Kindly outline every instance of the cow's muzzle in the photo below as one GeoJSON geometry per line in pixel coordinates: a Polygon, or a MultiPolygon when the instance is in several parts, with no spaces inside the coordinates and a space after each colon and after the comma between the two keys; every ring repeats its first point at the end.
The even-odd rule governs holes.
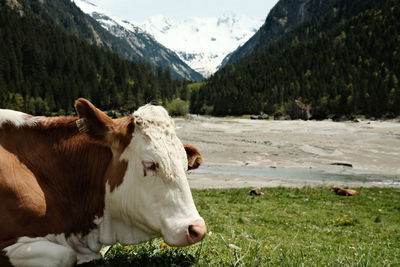
{"type": "Polygon", "coordinates": [[[189,244],[193,244],[200,241],[205,237],[207,230],[207,228],[203,220],[197,220],[192,223],[194,224],[189,225],[187,232],[187,240],[189,244]]]}

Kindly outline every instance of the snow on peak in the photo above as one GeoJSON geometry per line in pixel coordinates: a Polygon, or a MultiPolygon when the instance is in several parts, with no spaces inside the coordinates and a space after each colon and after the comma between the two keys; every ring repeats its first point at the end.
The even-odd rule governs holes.
{"type": "Polygon", "coordinates": [[[176,20],[160,15],[155,16],[148,18],[144,23],[134,23],[140,26],[143,30],[153,35],[157,41],[174,51],[180,56],[183,61],[206,77],[214,73],[218,68],[225,56],[247,41],[264,23],[264,18],[252,18],[231,13],[225,14],[219,17],[204,17],[206,18],[191,17],[180,20],[176,20]]]}
{"type": "Polygon", "coordinates": [[[106,11],[103,9],[86,0],[72,0],[84,13],[89,14],[95,13],[106,14],[108,15],[106,11]]]}
{"type": "Polygon", "coordinates": [[[135,32],[143,32],[140,28],[134,25],[128,21],[112,15],[110,14],[105,10],[99,7],[87,0],[72,0],[83,12],[90,15],[91,16],[96,18],[101,24],[105,29],[110,30],[109,27],[117,25],[124,27],[127,30],[135,32]]]}

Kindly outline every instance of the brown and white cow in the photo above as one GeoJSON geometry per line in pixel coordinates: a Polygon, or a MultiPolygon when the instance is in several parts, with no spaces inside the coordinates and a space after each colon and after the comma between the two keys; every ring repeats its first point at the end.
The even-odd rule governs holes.
{"type": "Polygon", "coordinates": [[[70,266],[100,258],[99,250],[103,244],[136,244],[161,236],[171,246],[185,246],[200,241],[206,233],[206,227],[194,204],[186,176],[187,169],[196,168],[201,162],[201,155],[195,147],[182,145],[174,130],[174,123],[162,107],[150,105],[143,106],[130,116],[118,119],[111,119],[85,99],[78,99],[75,106],[79,117],[35,117],[16,111],[0,109],[0,267],[10,263],[15,266],[70,266]]]}

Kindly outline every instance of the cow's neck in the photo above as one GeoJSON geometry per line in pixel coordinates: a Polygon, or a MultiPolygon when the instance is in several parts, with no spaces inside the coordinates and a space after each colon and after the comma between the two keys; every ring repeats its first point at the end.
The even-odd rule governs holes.
{"type": "Polygon", "coordinates": [[[112,169],[108,166],[114,161],[111,150],[100,142],[92,139],[85,134],[80,134],[75,124],[76,118],[62,117],[58,118],[48,118],[41,120],[35,127],[5,127],[0,135],[0,144],[7,150],[18,158],[20,162],[26,166],[36,178],[46,197],[47,219],[56,223],[52,232],[75,233],[86,233],[94,227],[93,220],[103,215],[106,178],[105,173],[112,175],[112,169]],[[57,224],[60,220],[66,223],[62,226],[57,224]]]}

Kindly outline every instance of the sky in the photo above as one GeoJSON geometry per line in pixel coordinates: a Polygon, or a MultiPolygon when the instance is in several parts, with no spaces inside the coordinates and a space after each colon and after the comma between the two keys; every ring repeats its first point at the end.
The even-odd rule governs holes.
{"type": "Polygon", "coordinates": [[[266,18],[270,10],[279,0],[195,0],[197,1],[191,0],[88,0],[92,3],[106,10],[111,14],[118,17],[132,21],[143,22],[149,17],[156,15],[163,15],[175,19],[181,19],[189,17],[217,17],[224,14],[233,13],[240,15],[244,15],[256,17],[266,18]]]}

